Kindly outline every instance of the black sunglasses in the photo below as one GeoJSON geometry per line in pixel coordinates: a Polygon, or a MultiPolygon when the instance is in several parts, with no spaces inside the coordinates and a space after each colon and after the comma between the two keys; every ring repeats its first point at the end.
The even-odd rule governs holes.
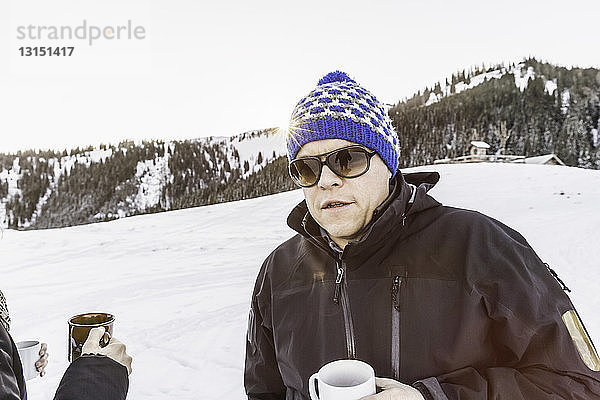
{"type": "Polygon", "coordinates": [[[289,165],[289,173],[294,182],[301,187],[310,187],[314,185],[319,181],[321,174],[323,165],[327,165],[332,172],[341,177],[346,178],[354,178],[362,175],[369,170],[371,158],[376,154],[376,151],[369,151],[362,147],[358,146],[350,146],[319,155],[298,158],[291,161],[289,165]],[[321,162],[322,156],[326,158],[321,162]]]}

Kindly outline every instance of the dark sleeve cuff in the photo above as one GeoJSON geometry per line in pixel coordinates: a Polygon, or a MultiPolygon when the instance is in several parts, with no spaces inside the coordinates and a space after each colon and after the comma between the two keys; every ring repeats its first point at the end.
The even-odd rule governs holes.
{"type": "Polygon", "coordinates": [[[416,382],[413,386],[415,388],[419,391],[424,398],[426,400],[434,400],[432,396],[425,386],[420,382],[416,382]]]}
{"type": "Polygon", "coordinates": [[[66,371],[60,383],[55,396],[54,400],[78,400],[82,399],[91,400],[125,400],[127,395],[129,383],[127,368],[110,358],[100,355],[83,355],[73,362],[66,371]]]}
{"type": "Polygon", "coordinates": [[[426,400],[449,400],[445,393],[443,391],[439,383],[435,377],[431,377],[415,382],[413,385],[423,396],[426,400]]]}

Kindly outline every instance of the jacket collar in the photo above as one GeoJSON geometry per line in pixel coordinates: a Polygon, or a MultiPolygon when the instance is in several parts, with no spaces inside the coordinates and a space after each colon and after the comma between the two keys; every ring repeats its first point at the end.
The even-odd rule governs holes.
{"type": "MultiPolygon", "coordinates": [[[[388,197],[374,212],[372,220],[364,229],[365,233],[359,241],[349,243],[345,248],[342,257],[350,264],[360,264],[374,253],[384,248],[386,244],[393,244],[394,240],[389,240],[396,238],[402,233],[403,229],[397,229],[399,224],[404,225],[406,218],[416,213],[441,204],[426,194],[439,180],[439,174],[435,172],[420,172],[407,174],[397,173],[393,181],[391,193],[388,197]],[[411,185],[417,188],[414,194],[411,185]],[[412,196],[414,201],[408,204],[412,196]]],[[[306,202],[302,201],[291,212],[287,220],[288,225],[307,239],[312,243],[328,253],[334,258],[338,257],[328,244],[327,238],[322,236],[319,226],[309,213],[306,202]]]]}

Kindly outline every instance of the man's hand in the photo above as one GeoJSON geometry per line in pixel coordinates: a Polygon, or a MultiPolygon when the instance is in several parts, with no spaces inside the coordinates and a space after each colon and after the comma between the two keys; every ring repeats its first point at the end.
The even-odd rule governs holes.
{"type": "Polygon", "coordinates": [[[41,343],[41,345],[39,353],[40,358],[36,361],[35,365],[37,372],[41,375],[39,376],[44,376],[45,374],[45,369],[48,363],[48,358],[49,354],[47,352],[47,344],[45,343],[41,343]]]}
{"type": "Polygon", "coordinates": [[[424,398],[418,390],[408,385],[406,385],[392,379],[382,378],[376,378],[376,386],[382,389],[383,391],[377,394],[362,398],[361,400],[424,400],[424,398]]]}
{"type": "Polygon", "coordinates": [[[82,354],[95,354],[104,355],[119,363],[127,368],[128,374],[131,374],[132,370],[131,366],[132,362],[132,358],[126,352],[126,346],[117,339],[113,337],[110,340],[107,346],[103,348],[100,347],[100,341],[103,337],[105,333],[105,328],[101,327],[98,327],[91,330],[86,341],[83,346],[82,350],[82,354]]]}

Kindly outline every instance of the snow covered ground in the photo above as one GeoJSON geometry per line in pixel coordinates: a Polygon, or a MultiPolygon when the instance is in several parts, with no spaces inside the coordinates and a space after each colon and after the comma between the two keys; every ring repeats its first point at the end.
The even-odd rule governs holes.
{"type": "MultiPolygon", "coordinates": [[[[254,279],[263,260],[274,247],[293,234],[285,223],[288,212],[302,197],[300,190],[233,203],[127,218],[111,222],[61,229],[22,232],[5,230],[0,241],[0,286],[7,298],[13,321],[11,332],[15,340],[40,339],[49,343],[50,357],[47,376],[28,382],[31,400],[51,399],[67,364],[66,351],[67,318],[86,311],[107,311],[116,315],[115,336],[125,342],[134,360],[128,399],[243,399],[242,376],[247,312],[254,279]]],[[[537,165],[474,164],[426,166],[410,170],[438,170],[443,178],[431,192],[442,203],[478,210],[501,220],[524,234],[540,256],[554,268],[573,291],[571,296],[596,344],[600,344],[600,298],[597,294],[600,276],[600,171],[537,165]]]]}

